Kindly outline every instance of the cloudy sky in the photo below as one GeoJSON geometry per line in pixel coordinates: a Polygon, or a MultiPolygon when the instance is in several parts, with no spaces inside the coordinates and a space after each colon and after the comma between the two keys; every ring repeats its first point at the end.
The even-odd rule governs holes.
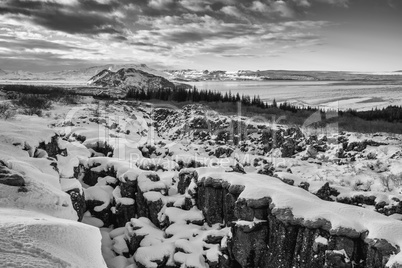
{"type": "Polygon", "coordinates": [[[365,71],[393,71],[402,69],[402,0],[203,0],[0,0],[0,69],[39,71],[67,69],[114,63],[144,63],[156,68],[222,69],[227,70],[251,69],[330,70],[365,71]]]}

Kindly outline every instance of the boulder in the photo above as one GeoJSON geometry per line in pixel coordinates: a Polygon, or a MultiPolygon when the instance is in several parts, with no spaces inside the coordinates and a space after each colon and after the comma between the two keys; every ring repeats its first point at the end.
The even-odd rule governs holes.
{"type": "Polygon", "coordinates": [[[25,180],[23,176],[19,173],[12,170],[7,167],[3,161],[0,161],[0,184],[4,184],[4,185],[20,187],[25,186],[25,180]]]}

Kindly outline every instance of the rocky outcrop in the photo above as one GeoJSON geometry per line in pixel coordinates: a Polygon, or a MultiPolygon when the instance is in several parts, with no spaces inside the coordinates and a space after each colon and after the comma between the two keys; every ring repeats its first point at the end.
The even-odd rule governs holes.
{"type": "MultiPolygon", "coordinates": [[[[307,226],[297,223],[291,223],[278,218],[269,206],[270,202],[269,198],[258,200],[247,200],[237,198],[245,186],[231,185],[221,180],[203,176],[197,183],[197,207],[202,210],[206,221],[209,225],[219,223],[231,226],[232,236],[228,243],[229,259],[230,267],[270,267],[274,268],[281,267],[351,267],[353,261],[355,267],[384,267],[390,255],[400,250],[385,241],[375,243],[362,236],[351,232],[347,235],[334,235],[326,228],[318,228],[313,224],[307,226]]],[[[324,188],[325,192],[330,189],[324,188]]]]}
{"type": "MultiPolygon", "coordinates": [[[[106,206],[97,200],[87,201],[87,206],[92,215],[102,220],[106,226],[112,223],[126,228],[125,237],[129,252],[138,267],[202,267],[194,264],[195,259],[212,267],[271,268],[307,268],[340,267],[373,268],[384,267],[391,255],[398,253],[399,249],[386,240],[368,238],[368,233],[345,228],[333,230],[329,221],[325,219],[309,221],[294,217],[290,208],[276,208],[270,195],[258,198],[245,198],[241,197],[247,186],[248,176],[241,174],[233,175],[223,172],[224,176],[244,176],[244,185],[230,182],[215,175],[200,175],[196,169],[189,168],[180,170],[177,183],[177,194],[170,197],[168,188],[155,171],[128,171],[119,177],[118,186],[114,186],[113,202],[106,206]],[[103,205],[104,209],[100,211],[94,208],[103,205]],[[126,198],[134,201],[132,203],[122,200],[126,198]]],[[[332,200],[338,194],[329,185],[325,184],[316,194],[324,200],[332,200]]],[[[291,187],[272,177],[260,176],[264,179],[276,184],[280,183],[282,188],[291,187]]],[[[356,197],[355,202],[369,202],[370,198],[362,200],[356,197]]],[[[317,203],[326,201],[315,199],[317,203]]],[[[307,196],[312,194],[304,191],[307,196]]]]}

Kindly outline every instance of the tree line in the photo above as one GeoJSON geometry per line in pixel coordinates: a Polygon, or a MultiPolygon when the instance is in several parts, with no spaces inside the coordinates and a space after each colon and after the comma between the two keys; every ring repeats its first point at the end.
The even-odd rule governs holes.
{"type": "Polygon", "coordinates": [[[339,112],[341,116],[346,115],[355,116],[368,121],[385,121],[393,123],[402,123],[402,106],[391,105],[384,108],[378,109],[380,108],[374,108],[370,110],[364,111],[358,111],[350,109],[346,111],[341,111],[339,112]]]}
{"type": "Polygon", "coordinates": [[[198,90],[195,86],[191,89],[185,88],[178,88],[172,89],[168,88],[152,89],[144,90],[146,89],[133,87],[128,89],[126,98],[140,100],[149,100],[153,99],[166,101],[185,102],[218,102],[237,103],[239,102],[246,106],[252,106],[260,108],[278,108],[282,110],[294,112],[295,113],[300,110],[309,110],[313,111],[318,109],[310,107],[299,107],[285,102],[278,105],[275,98],[271,104],[262,100],[259,95],[251,96],[237,93],[235,94],[230,91],[225,93],[217,91],[207,90],[198,90]]]}

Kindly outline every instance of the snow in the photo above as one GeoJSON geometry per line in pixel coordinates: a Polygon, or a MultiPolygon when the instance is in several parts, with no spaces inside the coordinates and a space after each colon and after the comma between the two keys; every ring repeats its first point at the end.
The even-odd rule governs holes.
{"type": "Polygon", "coordinates": [[[24,192],[19,192],[17,187],[15,187],[4,185],[0,185],[0,207],[27,209],[44,213],[57,217],[73,220],[77,220],[77,214],[73,208],[70,196],[59,189],[55,188],[52,184],[47,184],[39,177],[39,180],[37,180],[38,177],[30,177],[34,174],[39,174],[38,176],[44,175],[40,173],[32,172],[25,187],[28,191],[24,192]]]}
{"type": "Polygon", "coordinates": [[[82,222],[89,225],[100,228],[101,227],[105,226],[104,225],[103,221],[99,219],[92,216],[86,216],[84,215],[82,222]]]}
{"type": "Polygon", "coordinates": [[[144,171],[139,175],[138,180],[138,184],[139,190],[140,188],[142,192],[154,191],[165,190],[167,189],[167,185],[162,181],[160,181],[160,179],[157,173],[156,172],[148,171],[144,171]],[[157,178],[157,181],[154,181],[149,178],[153,177],[151,178],[157,178]]]}
{"type": "MultiPolygon", "coordinates": [[[[46,222],[55,229],[60,225],[72,223],[73,230],[77,226],[79,235],[88,229],[85,235],[91,237],[86,245],[95,249],[87,249],[96,260],[88,266],[84,263],[75,267],[105,267],[105,263],[95,266],[96,261],[102,262],[100,255],[100,232],[102,236],[101,252],[109,268],[136,268],[134,261],[145,267],[157,267],[156,261],[167,258],[168,264],[192,267],[207,267],[206,261],[216,263],[231,234],[229,228],[223,228],[218,224],[209,227],[204,221],[204,214],[196,207],[186,210],[181,209],[186,198],[197,191],[197,180],[192,180],[185,196],[177,193],[178,172],[197,171],[199,183],[202,178],[209,178],[232,185],[243,185],[244,189],[238,198],[246,200],[249,206],[265,205],[270,207],[277,218],[285,222],[326,229],[332,234],[356,237],[368,231],[368,239],[385,239],[397,247],[402,247],[402,215],[396,214],[386,217],[374,211],[375,206],[360,207],[324,201],[313,195],[326,183],[341,193],[338,198],[351,198],[356,196],[375,197],[375,203],[386,202],[385,208],[397,206],[402,198],[402,185],[396,181],[391,183],[390,189],[385,189],[381,179],[393,175],[398,177],[402,172],[401,157],[400,153],[402,137],[396,136],[349,133],[343,135],[350,141],[374,140],[388,144],[377,147],[369,146],[362,152],[349,152],[355,155],[356,161],[337,164],[339,158],[334,154],[340,146],[337,142],[338,135],[328,135],[328,150],[306,160],[302,160],[306,152],[297,153],[293,158],[282,158],[281,148],[274,149],[267,153],[262,151],[261,133],[251,133],[248,140],[243,143],[245,150],[241,150],[239,146],[218,144],[215,134],[203,140],[194,138],[192,130],[176,135],[177,130],[183,130],[185,123],[201,118],[197,109],[178,110],[175,117],[167,118],[159,132],[154,134],[149,109],[135,108],[120,102],[106,107],[98,119],[93,114],[96,104],[85,104],[76,109],[71,119],[57,121],[53,124],[53,119],[18,116],[16,121],[0,122],[0,127],[6,131],[0,133],[0,157],[13,172],[19,172],[26,180],[26,192],[19,192],[17,187],[0,185],[0,210],[12,210],[4,219],[0,219],[1,228],[5,227],[5,233],[20,230],[3,222],[12,221],[11,214],[20,217],[19,211],[27,214],[27,221],[39,222],[38,233],[46,222]],[[125,226],[116,229],[100,228],[105,224],[87,211],[84,215],[83,224],[77,223],[77,214],[73,208],[70,198],[65,192],[77,188],[84,192],[86,200],[96,200],[102,203],[94,209],[97,213],[116,204],[135,205],[134,199],[121,196],[121,188],[114,185],[127,182],[137,185],[146,200],[152,202],[161,200],[164,206],[158,214],[158,219],[163,228],[158,228],[147,218],[131,219],[125,226]],[[59,147],[67,149],[68,156],[57,155],[57,159],[37,158],[31,157],[40,141],[48,142],[55,133],[67,134],[59,141],[59,147]],[[74,178],[74,169],[80,164],[94,172],[106,173],[111,176],[99,177],[96,185],[91,187],[74,178]],[[274,176],[294,181],[294,186],[284,184],[280,179],[256,173],[268,162],[274,166],[274,176]],[[128,258],[127,242],[134,235],[144,237],[137,252],[128,258]],[[94,150],[97,145],[106,143],[112,147],[113,157],[107,157],[94,150]],[[219,158],[213,155],[218,147],[235,150],[231,156],[224,155],[219,158]],[[223,237],[220,244],[209,244],[205,242],[208,235],[223,237]],[[247,174],[229,172],[236,163],[242,164],[247,174]],[[296,187],[305,182],[309,184],[309,191],[296,187]],[[77,135],[86,136],[85,142],[78,141],[77,135]],[[179,169],[196,163],[200,167],[179,169]],[[53,129],[47,128],[49,124],[55,125],[53,129]],[[59,173],[53,168],[56,163],[59,173]],[[28,132],[27,127],[34,129],[28,132]]],[[[79,262],[82,256],[76,252],[84,245],[80,242],[76,250],[70,250],[70,243],[56,245],[51,255],[38,255],[37,262],[47,261],[55,256],[63,261],[79,262]]],[[[226,126],[238,118],[214,114],[207,116],[215,123],[226,126]]],[[[238,220],[234,224],[252,228],[266,219],[254,219],[250,221],[238,220]]],[[[402,252],[391,257],[389,264],[402,261],[402,252]]],[[[328,239],[318,235],[314,242],[328,245],[328,239]]],[[[275,125],[271,128],[279,129],[287,127],[275,125]]],[[[265,124],[250,122],[255,126],[265,124]]]]}
{"type": "Polygon", "coordinates": [[[128,253],[129,249],[128,251],[127,243],[126,242],[124,233],[120,235],[113,238],[113,245],[112,247],[114,252],[115,252],[120,255],[123,255],[124,253],[128,253]]]}
{"type": "Polygon", "coordinates": [[[196,221],[202,221],[204,218],[202,211],[194,207],[187,211],[182,211],[184,210],[174,207],[169,207],[165,209],[164,214],[164,215],[168,217],[170,222],[177,223],[184,223],[196,221]]]}
{"type": "Polygon", "coordinates": [[[98,229],[75,221],[71,221],[57,218],[41,213],[13,208],[0,208],[0,234],[0,262],[3,267],[31,267],[52,268],[57,266],[64,267],[71,267],[106,268],[106,264],[101,256],[101,236],[98,229]]]}
{"type": "Polygon", "coordinates": [[[236,226],[248,226],[250,228],[254,227],[256,224],[260,223],[267,222],[266,220],[262,220],[254,218],[253,221],[251,221],[239,220],[235,222],[236,226]]]}
{"type": "Polygon", "coordinates": [[[141,263],[144,267],[151,268],[157,268],[158,266],[159,265],[155,262],[167,257],[168,258],[174,253],[175,249],[174,244],[172,243],[162,243],[164,244],[153,245],[152,247],[150,246],[145,246],[138,248],[138,249],[134,255],[134,260],[135,258],[136,262],[141,263]]]}
{"type": "Polygon", "coordinates": [[[78,180],[74,178],[69,178],[71,179],[62,179],[60,180],[61,188],[64,192],[67,192],[74,189],[78,189],[81,194],[83,193],[83,189],[82,186],[78,180]]]}
{"type": "Polygon", "coordinates": [[[107,208],[111,202],[112,196],[114,189],[110,186],[94,186],[83,190],[85,193],[85,199],[88,200],[95,200],[103,202],[103,204],[95,207],[94,210],[98,212],[99,212],[107,208]]]}
{"type": "Polygon", "coordinates": [[[321,236],[318,236],[315,240],[316,243],[324,245],[328,245],[328,239],[325,238],[321,236]]]}

